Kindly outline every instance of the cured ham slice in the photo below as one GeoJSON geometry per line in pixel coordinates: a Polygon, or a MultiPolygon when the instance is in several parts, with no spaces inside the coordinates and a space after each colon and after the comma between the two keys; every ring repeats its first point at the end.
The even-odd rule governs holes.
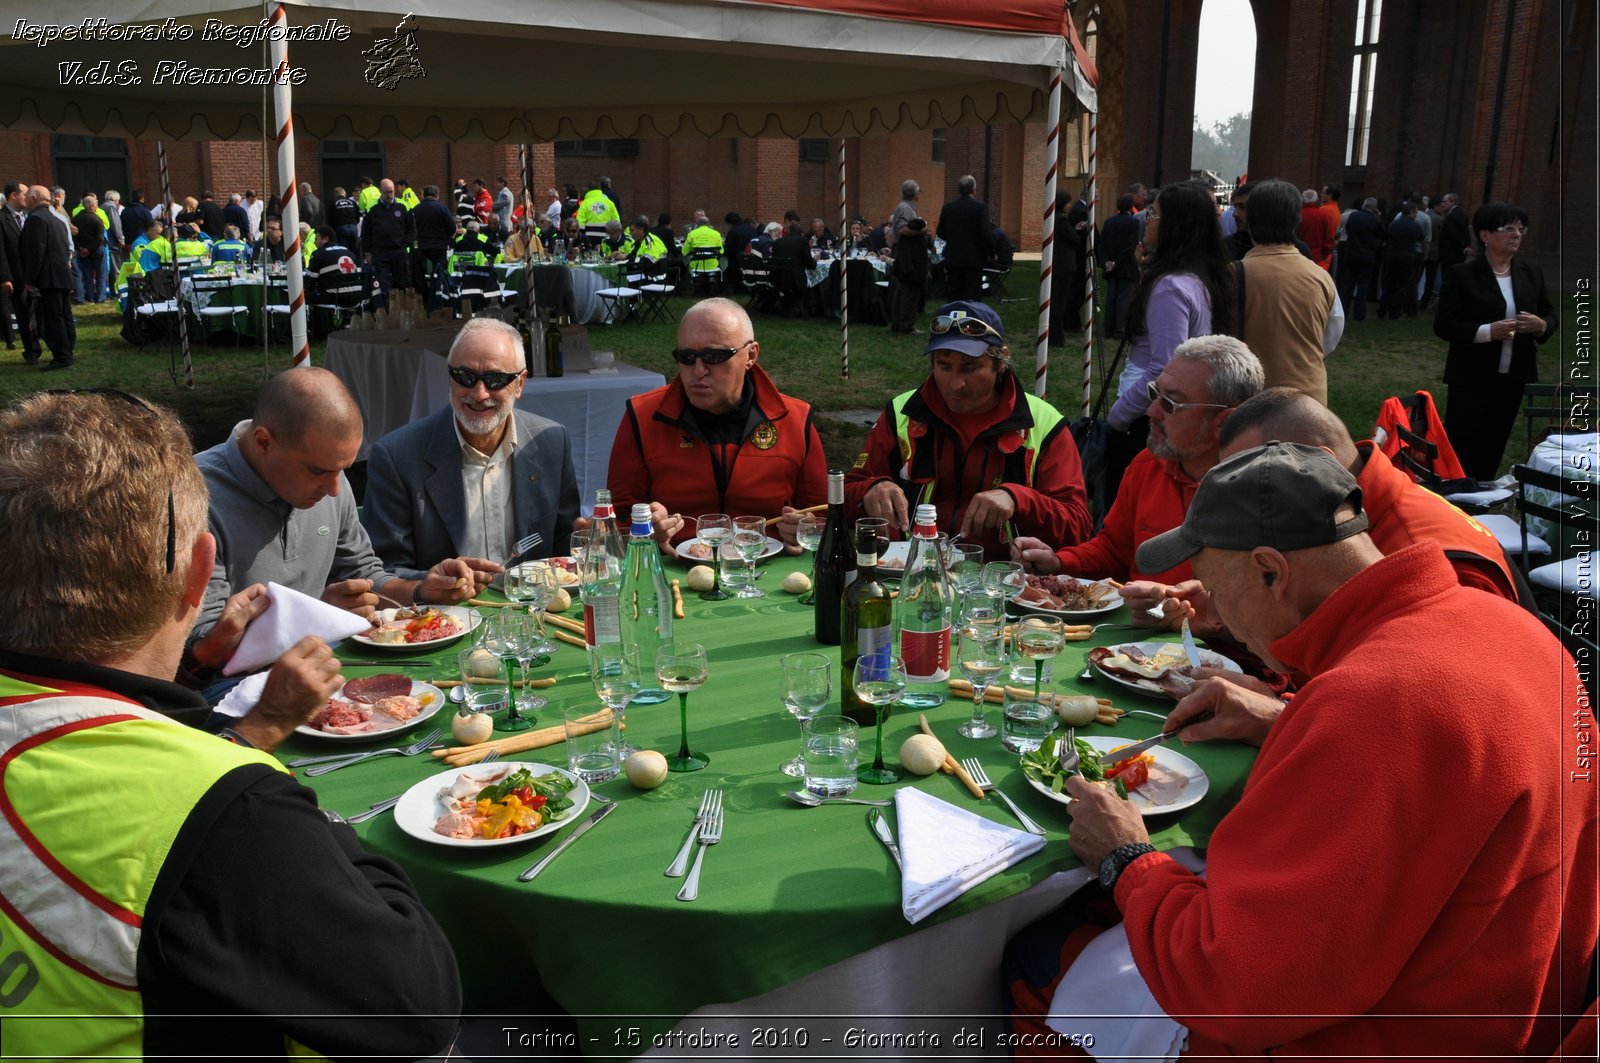
{"type": "Polygon", "coordinates": [[[331,733],[344,734],[359,733],[364,730],[370,730],[370,722],[371,711],[365,707],[340,698],[333,698],[308,722],[310,727],[331,733]]]}
{"type": "Polygon", "coordinates": [[[422,708],[421,702],[416,698],[408,696],[384,697],[373,704],[373,711],[401,722],[412,719],[420,713],[422,708]]]}
{"type": "Polygon", "coordinates": [[[346,700],[363,704],[374,705],[385,698],[408,696],[412,688],[412,681],[405,675],[387,673],[349,680],[344,686],[343,695],[346,700]]]}

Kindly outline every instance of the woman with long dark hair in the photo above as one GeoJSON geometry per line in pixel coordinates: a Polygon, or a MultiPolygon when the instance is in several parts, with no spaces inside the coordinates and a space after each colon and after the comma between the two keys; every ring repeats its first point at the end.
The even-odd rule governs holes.
{"type": "Polygon", "coordinates": [[[1129,338],[1127,362],[1117,384],[1118,397],[1107,416],[1112,431],[1108,448],[1108,498],[1114,499],[1123,471],[1145,445],[1149,430],[1147,386],[1162,372],[1176,347],[1194,336],[1237,333],[1237,310],[1231,258],[1223,242],[1214,199],[1208,187],[1199,181],[1185,181],[1161,188],[1144,214],[1143,245],[1148,255],[1138,288],[1127,309],[1126,327],[1129,338]]]}

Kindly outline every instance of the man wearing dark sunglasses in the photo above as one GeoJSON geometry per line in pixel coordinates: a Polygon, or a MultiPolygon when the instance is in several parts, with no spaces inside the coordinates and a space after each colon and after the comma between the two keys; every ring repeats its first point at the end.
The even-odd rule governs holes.
{"type": "Polygon", "coordinates": [[[529,560],[568,553],[571,529],[580,507],[568,433],[561,424],[515,407],[525,382],[523,346],[516,330],[502,321],[477,317],[466,324],[454,340],[446,363],[450,381],[450,407],[385,435],[371,448],[362,520],[387,571],[404,579],[421,579],[429,567],[450,558],[486,558],[501,563],[519,553],[515,544],[536,538],[536,543],[520,555],[529,560]]]}
{"type": "MultiPolygon", "coordinates": [[[[705,513],[772,516],[826,502],[826,457],[808,403],[782,394],[757,362],[760,351],[749,316],[737,302],[714,297],[691,306],[680,322],[673,356],[678,365],[677,377],[665,386],[630,399],[611,451],[608,483],[619,513],[639,502],[650,502],[657,540],[666,548],[694,535],[694,518],[705,513]]],[[[793,546],[797,517],[777,526],[785,541],[793,546]]]]}
{"type": "Polygon", "coordinates": [[[955,301],[938,308],[926,348],[932,371],[922,385],[891,400],[868,435],[865,448],[846,478],[846,501],[866,515],[888,519],[895,528],[907,529],[911,502],[936,504],[941,529],[983,546],[990,560],[1005,558],[1003,543],[1018,532],[1075,542],[1090,531],[1088,509],[1080,458],[1064,417],[1047,403],[1028,392],[1011,368],[1001,320],[997,312],[982,302],[955,301]]]}

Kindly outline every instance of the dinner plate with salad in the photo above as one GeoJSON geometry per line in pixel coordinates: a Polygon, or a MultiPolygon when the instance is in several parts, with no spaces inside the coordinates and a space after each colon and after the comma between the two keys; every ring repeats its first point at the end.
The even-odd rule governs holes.
{"type": "MultiPolygon", "coordinates": [[[[1078,736],[1081,774],[1095,781],[1120,782],[1119,789],[1143,816],[1161,815],[1185,809],[1197,804],[1209,790],[1209,779],[1197,763],[1181,753],[1163,746],[1156,746],[1138,757],[1102,768],[1099,762],[1101,756],[1134,743],[1126,739],[1102,736],[1078,736]]],[[[1047,797],[1064,805],[1071,804],[1072,798],[1062,790],[1065,775],[1060,771],[1058,742],[1066,740],[1065,734],[1059,732],[1048,735],[1039,749],[1022,755],[1020,762],[1029,785],[1047,797]]]]}
{"type": "Polygon", "coordinates": [[[551,833],[578,818],[589,802],[590,790],[586,783],[565,769],[541,763],[502,760],[445,771],[417,783],[404,793],[394,808],[395,822],[404,832],[424,842],[447,847],[479,849],[519,844],[551,833]]]}
{"type": "Polygon", "coordinates": [[[352,636],[352,641],[373,649],[407,651],[439,648],[461,638],[472,630],[477,620],[472,610],[458,606],[424,606],[415,608],[377,610],[374,618],[377,626],[373,631],[352,636]]]}

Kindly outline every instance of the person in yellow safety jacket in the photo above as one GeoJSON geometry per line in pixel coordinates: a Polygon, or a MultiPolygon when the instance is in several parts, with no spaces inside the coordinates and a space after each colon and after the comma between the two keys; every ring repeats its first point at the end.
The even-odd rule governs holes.
{"type": "MultiPolygon", "coordinates": [[[[97,206],[93,209],[93,213],[98,217],[102,224],[104,231],[108,234],[111,232],[109,219],[102,208],[97,206]]],[[[85,209],[84,203],[80,203],[71,210],[71,216],[76,217],[79,213],[85,209]]]]}
{"type": "Polygon", "coordinates": [[[174,245],[164,236],[162,222],[153,219],[146,229],[145,235],[135,242],[133,250],[141,273],[150,272],[164,265],[169,266],[173,265],[175,253],[174,245]]]}
{"type": "Polygon", "coordinates": [[[652,263],[660,262],[667,257],[667,249],[661,238],[649,231],[642,218],[636,218],[632,224],[627,236],[623,238],[621,245],[610,257],[615,261],[627,261],[632,265],[641,260],[647,260],[652,263]]]}
{"type": "Polygon", "coordinates": [[[620,215],[615,205],[596,184],[588,190],[580,203],[576,216],[592,243],[604,239],[608,223],[613,222],[621,223],[620,215]]]}
{"type": "Polygon", "coordinates": [[[715,272],[721,268],[719,260],[724,251],[723,235],[710,224],[704,210],[696,210],[693,217],[693,225],[682,241],[682,252],[691,274],[715,272]],[[695,258],[695,251],[711,251],[715,253],[714,257],[695,258]]]}
{"type": "Polygon", "coordinates": [[[175,253],[178,260],[203,258],[209,255],[211,250],[211,244],[204,239],[203,233],[195,226],[191,224],[187,227],[187,231],[180,230],[180,234],[175,246],[175,253]]]}
{"type": "Polygon", "coordinates": [[[212,244],[211,255],[213,262],[231,262],[249,259],[251,246],[242,240],[237,226],[230,225],[224,228],[224,238],[212,244]]]}
{"type": "Polygon", "coordinates": [[[328,817],[269,751],[336,691],[342,677],[327,645],[309,636],[284,654],[269,673],[261,704],[218,735],[199,729],[211,710],[195,689],[173,683],[181,668],[223,664],[269,600],[260,585],[233,596],[217,629],[184,651],[215,561],[204,486],[182,424],[170,412],[122,394],[48,393],[29,396],[0,414],[0,511],[38,518],[7,525],[7,550],[22,568],[0,588],[0,764],[4,764],[6,814],[0,821],[0,1038],[7,1055],[43,1058],[233,1058],[376,1055],[411,1060],[451,1047],[461,1004],[460,978],[450,945],[398,865],[364,851],[354,831],[328,817]],[[113,563],[120,575],[115,590],[103,578],[113,563]],[[29,604],[52,600],[48,618],[29,604]]]}
{"type": "Polygon", "coordinates": [[[312,255],[317,245],[317,235],[306,222],[300,222],[299,226],[302,245],[302,264],[308,266],[312,255]]]}
{"type": "Polygon", "coordinates": [[[113,290],[119,301],[119,310],[125,312],[127,308],[127,300],[130,289],[130,280],[133,276],[142,275],[144,271],[138,261],[136,254],[124,260],[114,281],[113,290]]]}
{"type": "Polygon", "coordinates": [[[357,197],[358,207],[362,214],[368,212],[381,196],[381,189],[368,177],[361,177],[357,197]]]}
{"type": "Polygon", "coordinates": [[[466,227],[458,234],[452,244],[450,269],[457,272],[469,266],[487,266],[491,264],[495,253],[493,243],[481,232],[481,224],[475,220],[467,223],[466,227]]]}
{"type": "Polygon", "coordinates": [[[410,186],[406,179],[401,178],[395,180],[396,188],[396,198],[409,210],[414,210],[420,201],[417,195],[410,186]]]}

